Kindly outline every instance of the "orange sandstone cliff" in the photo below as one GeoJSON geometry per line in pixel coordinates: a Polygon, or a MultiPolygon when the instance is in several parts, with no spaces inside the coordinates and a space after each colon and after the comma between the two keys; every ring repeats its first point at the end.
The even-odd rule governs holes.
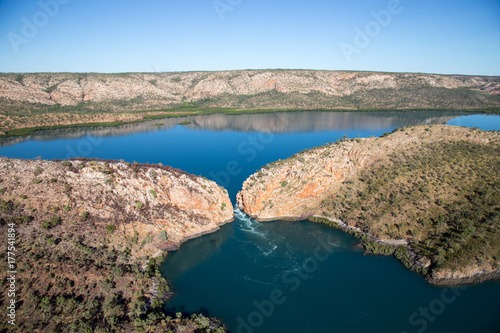
{"type": "Polygon", "coordinates": [[[436,284],[476,283],[489,279],[500,278],[500,193],[497,188],[500,181],[500,133],[452,126],[433,125],[402,128],[378,138],[360,139],[343,139],[338,142],[300,152],[287,159],[268,164],[247,179],[237,197],[238,207],[259,221],[287,219],[310,219],[349,231],[362,239],[362,244],[368,252],[384,254],[394,253],[406,266],[424,274],[429,281],[436,284]]]}
{"type": "Polygon", "coordinates": [[[141,255],[151,256],[160,249],[174,249],[187,239],[217,230],[220,225],[233,220],[233,207],[226,191],[214,182],[165,166],[109,161],[85,160],[57,161],[28,160],[0,158],[1,198],[4,202],[11,202],[24,210],[26,214],[34,217],[32,223],[35,227],[51,218],[58,218],[61,222],[61,226],[71,229],[94,228],[96,233],[115,238],[136,237],[139,242],[147,238],[140,250],[141,255]],[[106,235],[106,227],[113,232],[106,235]]]}

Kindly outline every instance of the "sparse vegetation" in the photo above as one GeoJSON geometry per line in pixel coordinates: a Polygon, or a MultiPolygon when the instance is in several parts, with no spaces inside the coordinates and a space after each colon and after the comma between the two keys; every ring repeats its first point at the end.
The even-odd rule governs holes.
{"type": "MultiPolygon", "coordinates": [[[[500,138],[497,132],[484,132],[480,130],[433,125],[427,126],[400,128],[382,138],[364,139],[359,142],[355,139],[309,150],[313,162],[322,165],[321,159],[330,148],[340,154],[354,151],[358,154],[375,147],[394,147],[381,149],[375,153],[376,158],[358,169],[350,176],[332,187],[330,195],[307,205],[308,212],[314,209],[314,213],[330,218],[316,221],[337,228],[341,227],[328,219],[344,221],[348,227],[342,228],[358,237],[367,252],[375,254],[394,254],[404,265],[425,274],[437,271],[466,272],[476,268],[488,271],[500,267],[500,185],[500,138]],[[398,248],[375,241],[375,239],[397,240],[394,244],[409,243],[408,247],[398,248]],[[419,139],[406,141],[409,135],[419,139]],[[354,228],[358,228],[363,232],[353,232],[354,228]]],[[[303,190],[307,182],[299,179],[287,178],[293,186],[281,183],[281,190],[272,199],[288,198],[303,190]]],[[[300,154],[283,161],[275,162],[262,169],[276,175],[282,165],[288,168],[299,161],[300,154]]],[[[344,162],[346,168],[353,164],[352,158],[344,162]]],[[[294,215],[300,215],[300,206],[295,208],[294,215]]],[[[271,206],[267,205],[262,210],[269,210],[271,206]]],[[[251,184],[252,177],[245,184],[251,184]]],[[[247,187],[247,191],[251,191],[252,187],[247,187]]]]}
{"type": "Polygon", "coordinates": [[[14,100],[6,94],[0,97],[0,128],[7,136],[28,135],[36,131],[48,129],[77,127],[117,126],[132,122],[218,113],[233,114],[304,110],[360,110],[364,111],[383,110],[468,110],[499,113],[500,109],[500,97],[497,92],[499,83],[497,77],[477,77],[480,83],[475,87],[464,83],[467,79],[461,76],[445,76],[429,74],[413,74],[358,72],[352,72],[352,79],[338,79],[340,73],[327,71],[323,72],[323,79],[317,82],[317,87],[305,93],[293,88],[285,93],[270,85],[268,90],[254,94],[251,89],[240,94],[220,93],[206,94],[200,98],[189,97],[198,83],[204,80],[208,83],[213,80],[226,80],[227,84],[232,85],[236,76],[253,76],[271,72],[292,77],[294,82],[304,79],[310,80],[316,76],[309,71],[289,70],[285,71],[275,70],[253,71],[234,71],[230,73],[176,73],[173,77],[155,74],[147,79],[128,74],[67,73],[47,74],[26,74],[4,73],[0,74],[0,80],[6,84],[15,84],[20,89],[28,77],[38,80],[37,75],[44,75],[45,84],[37,88],[41,92],[50,94],[58,89],[59,84],[66,81],[78,86],[90,78],[111,81],[115,79],[128,80],[131,86],[147,84],[147,89],[162,90],[171,94],[171,98],[153,98],[151,92],[146,92],[142,95],[116,98],[93,99],[82,102],[80,95],[73,95],[73,105],[64,105],[48,103],[51,96],[36,102],[14,100]],[[333,96],[319,91],[325,80],[336,86],[342,94],[333,96]],[[385,84],[379,85],[386,79],[395,82],[395,88],[386,88],[385,84]],[[372,82],[359,90],[359,79],[372,82]],[[431,86],[427,80],[437,82],[431,86]],[[376,76],[385,78],[380,81],[376,76]]]}
{"type": "Polygon", "coordinates": [[[107,233],[111,234],[116,230],[116,226],[112,224],[108,225],[107,224],[106,229],[107,233]]]}
{"type": "Polygon", "coordinates": [[[61,223],[60,218],[56,217],[52,217],[48,220],[44,221],[41,222],[41,228],[46,229],[50,229],[54,227],[55,227],[61,223]]]}
{"type": "MultiPolygon", "coordinates": [[[[125,219],[110,220],[101,218],[96,214],[88,214],[84,207],[92,207],[97,201],[87,202],[80,196],[82,189],[76,181],[72,192],[62,193],[63,180],[46,186],[25,186],[21,189],[33,190],[25,195],[20,191],[21,185],[31,184],[33,168],[26,168],[27,177],[18,181],[13,177],[4,183],[8,190],[2,191],[0,201],[0,226],[4,232],[0,233],[1,240],[7,244],[7,223],[16,223],[17,268],[23,277],[16,285],[16,327],[12,327],[4,321],[0,324],[0,331],[27,332],[174,332],[189,328],[190,332],[225,332],[224,327],[218,320],[195,314],[189,315],[181,314],[178,319],[164,315],[163,306],[170,293],[168,284],[158,271],[163,257],[153,258],[148,261],[144,257],[152,255],[151,249],[144,250],[137,241],[138,233],[133,237],[121,234],[120,226],[126,223],[125,219]],[[39,195],[41,190],[50,191],[60,198],[47,197],[48,202],[35,205],[45,197],[39,195]],[[31,197],[36,198],[34,207],[32,202],[31,197]]],[[[63,165],[45,161],[43,174],[50,180],[63,165]]],[[[157,234],[148,234],[149,242],[153,244],[153,239],[168,240],[167,231],[157,234]]],[[[7,308],[9,300],[6,293],[0,293],[0,306],[7,308]]],[[[131,166],[144,178],[146,165],[131,166]]],[[[178,176],[186,173],[166,167],[162,167],[178,176]]],[[[7,250],[0,253],[0,260],[7,263],[7,250]]],[[[116,212],[121,212],[120,207],[112,205],[116,212]]],[[[80,172],[80,168],[74,168],[74,172],[80,172]]],[[[188,179],[196,177],[188,174],[188,179]]],[[[98,161],[102,166],[106,162],[98,161]]]]}

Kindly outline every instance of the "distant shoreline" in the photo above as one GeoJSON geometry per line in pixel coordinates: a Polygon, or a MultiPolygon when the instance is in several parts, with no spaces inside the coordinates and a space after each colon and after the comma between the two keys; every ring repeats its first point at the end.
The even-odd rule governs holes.
{"type": "Polygon", "coordinates": [[[91,128],[100,127],[115,127],[127,124],[139,123],[145,121],[194,116],[200,116],[217,114],[232,115],[238,115],[283,112],[301,112],[305,111],[316,112],[427,112],[431,111],[438,112],[456,112],[473,113],[500,114],[500,108],[462,109],[464,110],[452,109],[432,109],[428,108],[418,109],[388,109],[384,108],[378,109],[330,109],[326,108],[310,109],[288,109],[284,108],[272,109],[249,109],[227,108],[193,108],[181,109],[173,109],[145,110],[115,113],[115,114],[107,112],[97,113],[99,115],[112,116],[118,117],[124,115],[135,115],[136,119],[125,121],[90,122],[63,124],[58,124],[47,126],[41,126],[29,127],[29,115],[25,126],[9,130],[0,131],[0,138],[23,136],[29,135],[39,131],[68,128],[83,128],[87,127],[91,128]],[[141,113],[147,113],[143,117],[141,113]]]}

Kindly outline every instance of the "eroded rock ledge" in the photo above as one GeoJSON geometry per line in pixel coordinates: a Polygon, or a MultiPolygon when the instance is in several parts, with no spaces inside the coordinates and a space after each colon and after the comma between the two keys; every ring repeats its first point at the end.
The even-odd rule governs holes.
{"type": "Polygon", "coordinates": [[[141,255],[150,256],[162,249],[173,250],[185,240],[217,230],[223,224],[233,220],[233,207],[226,191],[214,182],[173,168],[157,165],[81,159],[65,161],[24,160],[18,159],[0,158],[0,172],[2,180],[0,187],[4,189],[0,197],[5,201],[11,201],[29,210],[34,219],[33,223],[38,224],[51,218],[59,218],[61,222],[73,223],[74,228],[86,228],[92,225],[96,233],[106,233],[105,228],[111,230],[116,229],[109,237],[136,237],[138,241],[148,238],[148,242],[141,248],[141,255]]]}
{"type": "MultiPolygon", "coordinates": [[[[233,210],[226,191],[213,182],[172,168],[156,165],[97,160],[44,161],[0,158],[0,225],[3,231],[2,242],[7,245],[9,237],[15,236],[15,241],[10,241],[11,251],[15,251],[15,270],[19,272],[16,294],[17,301],[16,328],[6,323],[1,328],[18,332],[39,331],[93,331],[146,332],[159,331],[177,331],[186,327],[197,328],[200,321],[211,328],[210,332],[223,330],[223,325],[217,319],[207,318],[200,314],[172,319],[163,313],[164,302],[172,294],[166,281],[161,275],[160,268],[164,250],[175,250],[183,241],[218,229],[221,224],[232,220],[233,210]]],[[[0,296],[0,304],[8,304],[7,292],[0,296]]],[[[7,250],[1,259],[7,262],[7,250]]]]}
{"type": "Polygon", "coordinates": [[[247,179],[237,197],[238,207],[259,221],[311,219],[349,232],[362,239],[362,243],[370,253],[395,254],[405,266],[423,274],[430,283],[442,285],[476,283],[500,277],[500,222],[499,218],[500,198],[498,187],[500,180],[500,133],[449,126],[434,125],[402,128],[378,138],[342,140],[298,153],[285,160],[270,163],[247,179]]]}

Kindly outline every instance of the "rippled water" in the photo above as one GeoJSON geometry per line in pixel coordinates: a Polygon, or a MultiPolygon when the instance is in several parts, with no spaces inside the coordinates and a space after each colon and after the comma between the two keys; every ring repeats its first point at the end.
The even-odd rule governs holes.
{"type": "Polygon", "coordinates": [[[428,332],[497,332],[500,323],[497,316],[500,296],[500,283],[491,282],[476,286],[454,289],[437,288],[428,284],[418,275],[407,270],[392,257],[364,256],[356,239],[345,233],[306,221],[296,222],[276,222],[258,223],[237,209],[235,223],[223,226],[220,231],[183,244],[180,250],[171,254],[162,267],[162,273],[170,279],[176,293],[166,306],[167,312],[200,312],[222,318],[233,332],[418,332],[424,329],[428,332]],[[420,313],[421,309],[429,311],[432,322],[420,313]],[[446,299],[454,298],[449,304],[441,300],[443,291],[446,299]]]}

